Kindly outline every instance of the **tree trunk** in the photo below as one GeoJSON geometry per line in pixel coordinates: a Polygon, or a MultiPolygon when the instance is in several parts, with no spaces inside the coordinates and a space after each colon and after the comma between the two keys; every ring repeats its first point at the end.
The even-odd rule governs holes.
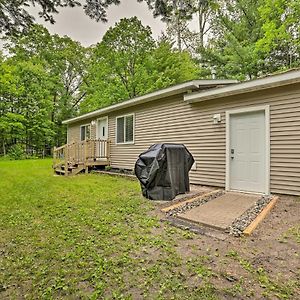
{"type": "Polygon", "coordinates": [[[198,15],[199,27],[199,37],[200,47],[203,48],[204,44],[204,31],[205,29],[203,25],[203,12],[201,6],[201,1],[199,1],[198,13],[199,17],[198,15]]]}
{"type": "Polygon", "coordinates": [[[55,118],[56,104],[56,98],[57,96],[56,91],[53,97],[53,109],[51,113],[51,121],[54,122],[55,118]]]}
{"type": "Polygon", "coordinates": [[[2,144],[3,150],[3,154],[5,157],[6,153],[6,150],[5,141],[3,138],[3,146],[2,144]]]}
{"type": "Polygon", "coordinates": [[[177,18],[177,40],[178,48],[179,52],[182,52],[182,46],[181,31],[180,19],[180,15],[178,15],[177,18]]]}

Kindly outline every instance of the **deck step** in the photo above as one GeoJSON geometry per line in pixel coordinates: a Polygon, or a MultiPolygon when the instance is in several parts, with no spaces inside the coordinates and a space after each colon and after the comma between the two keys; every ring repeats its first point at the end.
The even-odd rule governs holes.
{"type": "Polygon", "coordinates": [[[65,170],[61,169],[55,169],[55,171],[57,174],[64,175],[66,173],[65,170]]]}
{"type": "Polygon", "coordinates": [[[67,172],[64,165],[63,165],[59,167],[61,168],[55,168],[54,170],[56,174],[61,175],[76,175],[83,171],[85,169],[84,165],[76,165],[68,166],[67,172]]]}
{"type": "Polygon", "coordinates": [[[72,176],[76,175],[84,171],[87,173],[90,169],[91,167],[98,166],[104,166],[108,165],[108,161],[95,161],[97,162],[93,162],[81,163],[82,162],[74,163],[69,163],[67,167],[66,166],[64,163],[58,164],[54,166],[53,165],[54,171],[57,175],[72,176]]]}
{"type": "Polygon", "coordinates": [[[83,171],[85,168],[82,164],[81,166],[78,166],[78,167],[71,170],[71,173],[72,175],[76,175],[83,171]]]}
{"type": "Polygon", "coordinates": [[[61,175],[65,174],[65,176],[77,174],[85,170],[86,174],[90,170],[97,166],[106,166],[110,165],[110,145],[111,141],[107,139],[106,140],[100,139],[91,139],[87,140],[81,141],[76,142],[68,143],[59,147],[54,147],[53,152],[53,168],[56,173],[61,175]],[[97,151],[93,153],[92,149],[101,149],[101,153],[96,153],[97,151]],[[104,148],[105,150],[105,156],[104,153],[104,148]]]}
{"type": "MultiPolygon", "coordinates": [[[[68,166],[68,170],[70,170],[70,171],[77,168],[77,166],[73,166],[75,165],[72,166],[68,166]]],[[[65,170],[65,165],[62,165],[61,168],[63,170],[65,170]]]]}

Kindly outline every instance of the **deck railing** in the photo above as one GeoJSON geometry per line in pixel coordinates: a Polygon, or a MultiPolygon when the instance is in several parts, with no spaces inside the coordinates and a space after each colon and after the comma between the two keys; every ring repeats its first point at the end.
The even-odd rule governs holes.
{"type": "Polygon", "coordinates": [[[64,145],[59,147],[54,147],[53,152],[53,168],[55,168],[59,167],[64,164],[67,157],[67,152],[66,154],[67,146],[68,145],[64,145]]]}
{"type": "Polygon", "coordinates": [[[105,160],[109,161],[110,155],[110,140],[93,139],[88,140],[66,144],[60,147],[54,147],[53,154],[53,167],[55,168],[59,167],[63,165],[66,167],[65,168],[69,166],[81,164],[86,165],[92,165],[94,161],[105,160]]]}

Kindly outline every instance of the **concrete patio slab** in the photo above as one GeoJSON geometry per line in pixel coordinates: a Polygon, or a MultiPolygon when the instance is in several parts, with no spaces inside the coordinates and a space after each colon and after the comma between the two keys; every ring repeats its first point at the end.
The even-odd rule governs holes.
{"type": "Polygon", "coordinates": [[[255,202],[262,196],[258,195],[232,192],[226,192],[225,194],[210,201],[204,204],[187,211],[176,216],[180,218],[189,221],[201,224],[215,228],[219,229],[224,230],[230,226],[234,220],[243,214],[247,210],[255,204],[255,202]]]}

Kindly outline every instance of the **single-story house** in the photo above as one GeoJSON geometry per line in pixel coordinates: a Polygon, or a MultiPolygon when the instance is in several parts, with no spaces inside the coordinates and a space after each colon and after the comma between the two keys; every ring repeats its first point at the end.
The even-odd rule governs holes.
{"type": "MultiPolygon", "coordinates": [[[[196,80],[180,84],[154,92],[107,107],[64,121],[68,126],[68,144],[81,143],[85,140],[108,140],[110,145],[106,149],[107,162],[112,168],[133,169],[139,154],[155,143],[184,143],[194,157],[195,162],[190,173],[190,183],[221,187],[231,190],[269,194],[276,193],[300,195],[300,70],[291,71],[240,83],[232,80],[196,80]]],[[[99,152],[104,151],[101,144],[95,155],[101,159],[99,152]]]]}

